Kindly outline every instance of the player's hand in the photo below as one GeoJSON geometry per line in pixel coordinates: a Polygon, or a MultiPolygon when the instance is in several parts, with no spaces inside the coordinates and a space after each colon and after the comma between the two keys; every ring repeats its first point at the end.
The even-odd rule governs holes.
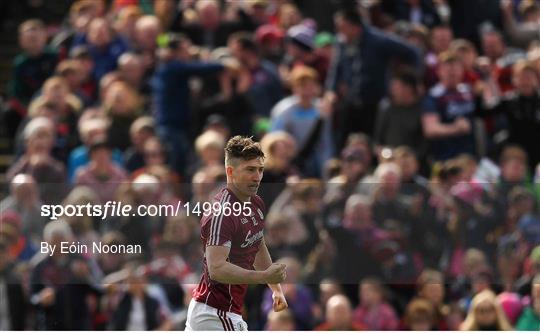
{"type": "Polygon", "coordinates": [[[276,284],[281,282],[285,279],[286,275],[286,270],[285,272],[286,265],[284,264],[273,263],[272,265],[268,267],[265,271],[265,277],[266,275],[265,283],[272,284],[276,284]]]}
{"type": "Polygon", "coordinates": [[[278,312],[283,310],[287,308],[288,306],[286,299],[283,293],[279,292],[275,292],[272,294],[273,304],[273,310],[274,312],[278,312]]]}

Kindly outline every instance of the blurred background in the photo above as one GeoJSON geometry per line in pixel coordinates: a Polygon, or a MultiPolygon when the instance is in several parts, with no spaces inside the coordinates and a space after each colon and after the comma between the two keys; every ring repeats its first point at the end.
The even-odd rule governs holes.
{"type": "Polygon", "coordinates": [[[105,204],[108,200],[137,205],[209,202],[226,182],[223,160],[224,143],[233,135],[247,135],[259,140],[266,155],[265,173],[259,192],[267,207],[265,239],[274,260],[288,264],[288,279],[283,285],[290,309],[273,314],[271,292],[264,286],[250,286],[243,315],[251,330],[288,330],[539,330],[540,322],[540,2],[532,0],[318,0],[77,0],[4,0],[0,4],[0,330],[183,330],[188,304],[201,274],[203,250],[197,212],[182,212],[176,216],[91,217],[74,216],[52,221],[41,215],[42,204],[105,204]],[[78,244],[141,245],[143,254],[41,254],[39,246],[43,243],[74,242],[78,244]]]}

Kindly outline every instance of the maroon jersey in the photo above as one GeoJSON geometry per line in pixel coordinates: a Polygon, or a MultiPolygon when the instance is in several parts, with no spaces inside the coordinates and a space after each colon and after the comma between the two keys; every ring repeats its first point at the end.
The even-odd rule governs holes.
{"type": "MultiPolygon", "coordinates": [[[[261,241],[263,237],[265,208],[262,200],[257,194],[251,197],[249,206],[251,210],[251,215],[245,214],[250,212],[245,209],[237,217],[233,213],[226,215],[222,214],[217,216],[210,214],[201,218],[201,239],[205,247],[210,246],[225,246],[230,247],[230,253],[227,260],[233,264],[249,270],[254,270],[253,265],[261,241]]],[[[223,284],[210,279],[206,258],[204,258],[203,263],[204,267],[202,276],[197,288],[193,291],[193,298],[197,301],[208,305],[220,310],[241,314],[247,288],[247,284],[223,284]]],[[[232,206],[236,202],[245,207],[243,202],[239,200],[231,190],[224,188],[214,197],[214,202],[220,202],[221,207],[227,202],[232,206]]]]}

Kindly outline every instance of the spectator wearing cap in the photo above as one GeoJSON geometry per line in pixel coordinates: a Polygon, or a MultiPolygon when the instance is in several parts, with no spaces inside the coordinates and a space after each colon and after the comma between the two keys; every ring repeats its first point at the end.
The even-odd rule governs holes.
{"type": "Polygon", "coordinates": [[[112,150],[108,143],[104,139],[93,142],[89,146],[89,151],[90,163],[79,170],[75,176],[75,184],[80,185],[85,185],[92,189],[98,196],[102,203],[114,200],[118,187],[124,182],[128,180],[127,176],[124,170],[115,164],[112,160],[112,150]]]}
{"type": "Polygon", "coordinates": [[[324,163],[333,156],[334,143],[332,139],[332,123],[329,115],[324,108],[316,98],[319,90],[319,85],[317,79],[318,76],[315,70],[308,67],[302,66],[294,68],[291,74],[291,81],[293,92],[297,102],[282,110],[273,110],[278,115],[272,118],[272,131],[285,131],[292,135],[299,146],[296,164],[299,168],[300,173],[307,177],[320,177],[322,174],[324,163]]]}
{"type": "Polygon", "coordinates": [[[268,60],[277,65],[279,64],[283,57],[283,41],[285,33],[278,27],[274,25],[270,24],[266,24],[259,27],[255,32],[255,39],[260,49],[261,56],[266,60],[268,60]]]}
{"type": "Polygon", "coordinates": [[[325,31],[318,33],[315,37],[314,42],[315,48],[315,52],[329,61],[332,59],[334,47],[336,40],[335,36],[330,33],[325,31]]]}
{"type": "Polygon", "coordinates": [[[329,59],[315,52],[315,39],[316,31],[305,24],[300,24],[290,28],[287,32],[286,39],[286,52],[284,60],[280,69],[282,79],[286,82],[290,79],[290,71],[297,66],[307,66],[316,70],[318,75],[318,81],[323,85],[326,79],[329,66],[329,59]]]}
{"type": "Polygon", "coordinates": [[[525,308],[523,312],[519,318],[516,325],[516,330],[531,331],[535,331],[540,330],[540,275],[536,275],[532,281],[531,294],[531,302],[529,306],[525,308]]]}
{"type": "Polygon", "coordinates": [[[0,213],[9,210],[19,214],[21,221],[21,231],[23,235],[27,237],[29,241],[38,244],[41,237],[44,226],[47,221],[46,217],[41,216],[40,209],[42,202],[36,182],[32,176],[25,174],[17,174],[12,180],[10,186],[10,194],[0,202],[0,213]]]}
{"type": "Polygon", "coordinates": [[[376,110],[379,102],[386,93],[390,65],[394,59],[420,69],[420,58],[417,50],[405,42],[382,32],[363,23],[361,16],[355,11],[349,10],[336,13],[334,18],[336,26],[341,38],[337,45],[326,83],[326,98],[332,102],[337,96],[343,105],[340,109],[341,119],[339,125],[342,131],[342,137],[337,147],[343,147],[348,135],[353,132],[360,131],[368,135],[373,135],[376,110]]]}
{"type": "Polygon", "coordinates": [[[389,96],[381,101],[377,113],[375,125],[374,140],[375,144],[381,147],[388,147],[393,148],[402,145],[413,147],[420,159],[424,156],[427,148],[422,129],[422,125],[421,118],[422,112],[420,103],[421,95],[419,83],[415,73],[411,72],[402,72],[393,75],[390,81],[389,96]]]}
{"type": "Polygon", "coordinates": [[[171,158],[170,163],[171,167],[182,176],[185,172],[186,157],[190,152],[190,132],[191,120],[189,79],[194,76],[208,75],[220,72],[224,69],[223,65],[216,63],[208,63],[191,61],[191,57],[189,53],[190,41],[183,35],[170,35],[165,51],[167,55],[163,58],[163,62],[157,67],[151,82],[157,134],[166,145],[171,158]]]}
{"type": "Polygon", "coordinates": [[[23,330],[27,328],[26,325],[29,308],[26,296],[24,291],[21,277],[16,273],[12,258],[8,255],[4,255],[8,252],[8,244],[3,238],[0,242],[0,253],[3,253],[0,257],[0,330],[4,331],[15,330],[23,330]]]}
{"type": "Polygon", "coordinates": [[[461,83],[463,79],[463,66],[455,54],[447,51],[441,55],[438,70],[440,82],[431,88],[424,99],[422,107],[424,111],[422,117],[423,131],[425,136],[429,141],[430,148],[429,155],[434,161],[443,161],[464,153],[475,154],[475,139],[473,128],[474,115],[476,108],[474,96],[471,88],[468,84],[461,83]]]}

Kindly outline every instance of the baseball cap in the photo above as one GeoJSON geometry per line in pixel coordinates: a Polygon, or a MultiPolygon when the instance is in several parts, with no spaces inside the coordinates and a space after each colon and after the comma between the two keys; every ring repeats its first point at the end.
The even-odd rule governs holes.
{"type": "Polygon", "coordinates": [[[266,24],[261,26],[255,31],[255,40],[259,43],[263,43],[267,41],[277,41],[281,40],[284,36],[284,33],[282,29],[274,25],[270,24],[266,24]]]}
{"type": "Polygon", "coordinates": [[[334,44],[335,40],[335,36],[328,32],[321,32],[315,36],[314,43],[315,47],[320,48],[329,45],[334,44]]]}
{"type": "Polygon", "coordinates": [[[315,35],[315,30],[312,29],[303,24],[299,24],[292,27],[287,31],[287,36],[290,41],[302,48],[309,51],[314,49],[315,45],[314,43],[315,35]]]}

